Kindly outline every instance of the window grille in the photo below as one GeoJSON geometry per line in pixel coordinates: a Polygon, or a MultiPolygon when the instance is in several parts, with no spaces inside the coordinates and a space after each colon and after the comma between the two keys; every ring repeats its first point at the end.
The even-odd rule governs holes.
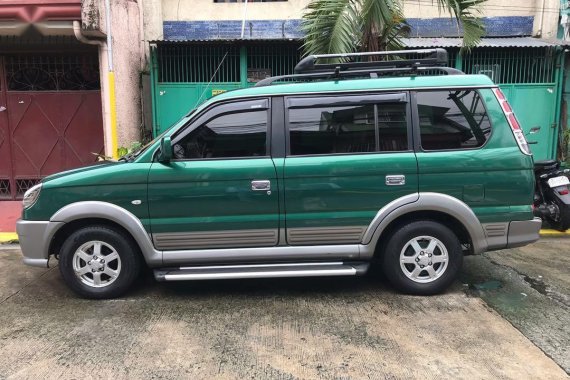
{"type": "Polygon", "coordinates": [[[525,83],[551,83],[555,82],[555,59],[554,50],[549,48],[482,48],[478,49],[474,49],[463,57],[463,71],[467,74],[486,74],[498,84],[525,83]]]}
{"type": "MultiPolygon", "coordinates": [[[[294,72],[294,68],[301,58],[300,44],[274,44],[270,45],[264,44],[262,45],[256,45],[248,47],[248,56],[247,58],[249,71],[262,70],[267,70],[268,76],[275,76],[293,74],[294,72]]],[[[251,82],[250,77],[247,82],[251,82]]]]}
{"type": "Polygon", "coordinates": [[[38,55],[14,55],[5,57],[5,63],[8,87],[8,91],[63,91],[86,90],[100,90],[98,58],[97,54],[75,53],[67,55],[56,54],[38,55]]]}
{"type": "Polygon", "coordinates": [[[28,178],[26,179],[16,179],[16,197],[18,198],[22,198],[27,190],[29,189],[40,182],[40,178],[28,178]]]}
{"type": "Polygon", "coordinates": [[[2,178],[4,179],[0,179],[0,199],[11,199],[11,193],[10,180],[6,178],[2,178]]]}
{"type": "Polygon", "coordinates": [[[158,82],[162,83],[169,82],[197,82],[207,83],[211,81],[215,83],[224,82],[240,82],[240,65],[239,46],[227,44],[221,45],[199,45],[181,44],[169,45],[158,45],[157,50],[158,76],[158,82]]]}

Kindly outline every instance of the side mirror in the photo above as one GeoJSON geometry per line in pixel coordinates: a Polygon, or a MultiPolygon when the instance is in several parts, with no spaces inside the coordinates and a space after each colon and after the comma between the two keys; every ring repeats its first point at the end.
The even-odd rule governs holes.
{"type": "Polygon", "coordinates": [[[160,146],[160,151],[158,157],[158,161],[164,163],[170,162],[172,158],[172,148],[171,141],[170,137],[164,137],[161,139],[160,146]]]}

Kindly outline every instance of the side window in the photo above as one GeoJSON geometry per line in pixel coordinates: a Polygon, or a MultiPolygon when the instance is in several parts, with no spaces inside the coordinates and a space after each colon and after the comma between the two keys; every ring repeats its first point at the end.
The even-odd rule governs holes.
{"type": "Polygon", "coordinates": [[[417,96],[421,141],[422,148],[426,150],[467,149],[480,147],[485,144],[491,133],[491,125],[482,99],[476,90],[464,90],[460,91],[434,91],[418,92],[417,96]]]}
{"type": "Polygon", "coordinates": [[[176,159],[197,159],[254,157],[267,155],[266,144],[268,125],[268,110],[256,110],[244,109],[243,111],[224,113],[215,116],[199,125],[173,145],[173,154],[176,159]]]}
{"type": "Polygon", "coordinates": [[[383,103],[378,105],[370,104],[339,106],[319,106],[300,108],[289,108],[288,113],[290,155],[305,155],[351,153],[362,153],[380,151],[397,151],[406,150],[408,145],[407,138],[406,103],[383,103]],[[375,112],[378,112],[378,127],[376,127],[375,112]]]}
{"type": "Polygon", "coordinates": [[[406,113],[406,103],[381,103],[376,105],[378,114],[379,151],[385,152],[394,151],[403,151],[408,149],[408,131],[406,113]]]}

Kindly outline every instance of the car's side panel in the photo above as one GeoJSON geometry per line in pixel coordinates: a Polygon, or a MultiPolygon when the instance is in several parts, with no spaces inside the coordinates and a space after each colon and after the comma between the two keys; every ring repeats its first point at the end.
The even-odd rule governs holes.
{"type": "Polygon", "coordinates": [[[514,139],[500,106],[491,90],[483,89],[479,91],[484,101],[492,127],[492,135],[483,147],[475,149],[444,151],[423,151],[419,142],[418,114],[413,106],[415,125],[416,147],[418,162],[420,192],[435,192],[449,195],[461,200],[471,207],[482,223],[503,222],[513,220],[527,220],[532,219],[531,205],[534,186],[533,165],[532,158],[521,153],[514,139]]]}
{"type": "Polygon", "coordinates": [[[278,204],[278,193],[273,191],[252,191],[252,180],[267,180],[276,185],[276,174],[273,162],[270,158],[252,158],[250,159],[173,161],[167,164],[153,163],[149,177],[149,211],[152,218],[152,231],[154,243],[158,249],[211,248],[226,247],[233,242],[236,247],[269,246],[277,244],[279,211],[278,204]]]}
{"type": "Polygon", "coordinates": [[[44,246],[45,258],[49,254],[55,253],[49,251],[51,240],[59,228],[63,227],[64,224],[79,220],[93,218],[105,219],[116,223],[124,228],[135,240],[144,256],[147,263],[152,266],[158,266],[162,264],[162,252],[155,250],[151,243],[150,239],[141,222],[135,215],[124,208],[111,203],[98,201],[84,201],[69,204],[59,210],[51,217],[46,230],[44,246]]]}
{"type": "Polygon", "coordinates": [[[150,226],[147,203],[147,180],[150,167],[150,163],[134,163],[121,162],[117,163],[103,163],[98,166],[77,169],[64,176],[58,174],[52,179],[44,183],[38,202],[30,209],[24,209],[24,220],[38,220],[48,221],[59,210],[72,203],[90,201],[98,201],[113,204],[126,210],[136,216],[148,232],[150,232],[150,226]]]}
{"type": "MultiPolygon", "coordinates": [[[[417,192],[416,160],[413,152],[301,157],[289,157],[284,161],[286,222],[289,238],[304,231],[305,236],[313,234],[313,242],[318,243],[326,235],[332,238],[335,234],[340,241],[354,241],[360,239],[365,229],[369,225],[379,209],[397,198],[417,192]],[[386,182],[386,175],[405,175],[405,185],[388,186],[386,182]],[[360,229],[360,234],[355,230],[338,231],[330,227],[352,227],[360,229]],[[319,232],[318,228],[327,229],[319,232]]],[[[288,242],[295,244],[300,242],[294,240],[288,242]]],[[[305,242],[312,241],[306,237],[305,242]]]]}
{"type": "Polygon", "coordinates": [[[448,215],[460,223],[468,233],[472,244],[472,252],[476,254],[484,252],[487,248],[487,243],[483,229],[480,222],[471,208],[459,199],[445,194],[421,192],[417,196],[411,195],[397,199],[380,210],[368,228],[363,238],[363,244],[372,249],[363,250],[361,257],[366,258],[371,258],[378,240],[385,229],[398,218],[410,213],[421,211],[434,211],[448,215]]]}

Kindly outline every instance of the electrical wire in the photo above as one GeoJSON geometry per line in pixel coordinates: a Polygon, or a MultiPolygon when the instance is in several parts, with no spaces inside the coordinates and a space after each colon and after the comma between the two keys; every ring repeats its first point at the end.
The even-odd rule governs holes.
{"type": "Polygon", "coordinates": [[[223,63],[229,52],[229,50],[228,49],[222,59],[218,65],[211,78],[210,79],[210,80],[202,92],[198,100],[193,108],[196,108],[200,103],[202,99],[202,98],[208,89],[209,87],[216,75],[223,63]]]}

